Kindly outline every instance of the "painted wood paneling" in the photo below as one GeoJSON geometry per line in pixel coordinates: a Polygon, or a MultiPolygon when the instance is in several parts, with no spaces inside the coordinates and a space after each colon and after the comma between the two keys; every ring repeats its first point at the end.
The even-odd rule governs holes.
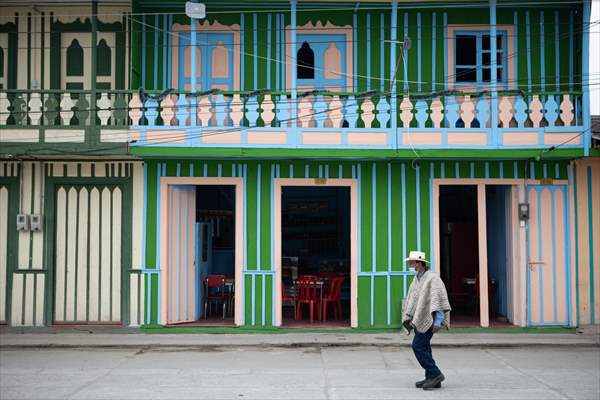
{"type": "Polygon", "coordinates": [[[528,286],[527,290],[528,318],[528,325],[570,325],[570,318],[569,267],[569,261],[565,256],[569,241],[565,227],[567,196],[567,187],[563,185],[529,185],[527,189],[527,199],[530,205],[530,221],[527,234],[527,250],[528,254],[527,267],[527,276],[528,286]]]}
{"type": "MultiPolygon", "coordinates": [[[[175,176],[184,171],[191,176],[225,177],[240,176],[244,179],[244,209],[245,233],[244,238],[243,325],[270,326],[275,323],[274,294],[272,283],[272,267],[275,254],[271,224],[273,220],[273,178],[354,178],[358,184],[358,236],[357,240],[358,264],[358,327],[374,327],[398,326],[400,315],[399,305],[412,279],[403,260],[409,250],[418,248],[430,255],[434,230],[431,203],[431,178],[482,178],[497,179],[501,177],[508,179],[525,177],[524,163],[520,161],[430,161],[417,164],[410,161],[384,162],[380,161],[300,160],[262,161],[208,160],[197,160],[147,161],[145,254],[146,268],[152,272],[157,266],[158,245],[157,236],[163,228],[158,222],[157,208],[162,207],[157,196],[159,176],[175,176]]],[[[146,290],[146,324],[156,324],[158,320],[158,303],[166,300],[159,297],[158,282],[161,278],[157,272],[148,275],[146,290]]],[[[545,161],[532,164],[536,176],[543,176],[543,170],[550,171],[556,179],[567,179],[567,163],[563,161],[545,161]]],[[[524,294],[514,302],[526,302],[524,294]]],[[[555,234],[561,230],[560,225],[555,225],[555,234]]],[[[433,260],[435,270],[440,260],[433,260]]],[[[555,257],[563,257],[557,252],[555,257]]]]}
{"type": "Polygon", "coordinates": [[[132,325],[139,325],[139,315],[143,308],[145,286],[143,280],[139,280],[135,293],[130,293],[131,284],[122,288],[121,275],[124,270],[141,267],[142,213],[139,206],[134,220],[132,213],[133,198],[139,204],[143,199],[143,170],[141,162],[110,161],[94,162],[62,161],[24,162],[0,161],[0,212],[4,213],[7,206],[9,215],[0,214],[0,256],[0,285],[6,297],[0,293],[0,310],[4,310],[3,316],[10,324],[22,326],[47,324],[57,314],[60,321],[96,321],[101,319],[100,306],[101,283],[105,281],[105,297],[118,299],[103,310],[105,320],[129,321],[132,325]],[[131,182],[137,189],[126,202],[124,186],[110,192],[109,201],[103,203],[101,190],[104,186],[85,185],[65,186],[42,198],[45,188],[52,179],[74,179],[74,183],[96,178],[107,180],[117,178],[124,182],[131,182]],[[15,216],[20,206],[25,214],[40,213],[43,217],[43,228],[41,232],[15,232],[14,227],[15,216]],[[90,247],[90,243],[100,244],[102,236],[101,221],[107,222],[114,227],[108,230],[108,278],[101,277],[100,245],[90,247]],[[56,252],[52,260],[46,260],[47,240],[52,240],[56,252]],[[51,293],[50,314],[46,313],[46,284],[51,293]],[[56,261],[52,282],[47,283],[45,277],[56,261]],[[52,210],[44,210],[47,201],[56,205],[52,210]],[[30,273],[37,274],[33,281],[21,275],[30,273]],[[125,315],[121,315],[121,302],[127,305],[125,315]],[[19,206],[19,184],[24,189],[19,206]],[[56,226],[50,231],[45,228],[52,222],[56,226]],[[125,212],[130,216],[126,223],[122,220],[125,212]],[[127,236],[121,236],[121,230],[128,232],[127,236]],[[134,254],[133,244],[137,245],[138,251],[134,254]],[[18,282],[10,282],[17,276],[18,282]]]}
{"type": "Polygon", "coordinates": [[[0,182],[0,322],[6,321],[7,317],[7,298],[6,300],[8,281],[8,242],[9,220],[9,188],[0,182]]]}
{"type": "Polygon", "coordinates": [[[169,235],[168,252],[168,293],[169,305],[167,315],[167,323],[174,323],[189,322],[195,320],[196,316],[195,310],[198,293],[197,289],[195,250],[196,245],[195,238],[196,193],[195,186],[171,186],[169,190],[169,206],[169,235]]]}
{"type": "Polygon", "coordinates": [[[122,198],[121,189],[117,186],[108,186],[60,185],[56,192],[56,221],[54,323],[93,322],[116,323],[121,321],[121,232],[122,198]]]}
{"type": "Polygon", "coordinates": [[[573,263],[576,282],[578,320],[580,325],[598,324],[600,320],[600,209],[598,205],[600,201],[600,158],[591,158],[573,161],[571,165],[571,172],[573,179],[573,195],[572,210],[574,230],[573,237],[576,256],[573,263]]]}

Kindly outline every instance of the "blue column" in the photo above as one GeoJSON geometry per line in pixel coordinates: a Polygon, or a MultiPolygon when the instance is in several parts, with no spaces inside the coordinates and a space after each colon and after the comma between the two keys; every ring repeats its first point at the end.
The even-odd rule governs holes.
{"type": "MultiPolygon", "coordinates": [[[[195,94],[197,87],[197,64],[196,66],[197,58],[197,52],[196,39],[196,18],[190,18],[191,27],[190,40],[191,52],[190,50],[191,64],[191,75],[190,79],[191,85],[191,92],[195,94]]],[[[196,126],[196,118],[192,117],[190,120],[191,126],[196,126]]],[[[195,111],[196,97],[192,97],[192,107],[195,111]]]]}
{"type": "Polygon", "coordinates": [[[490,16],[490,28],[491,62],[491,80],[490,84],[491,94],[491,120],[492,140],[494,144],[498,144],[497,132],[498,120],[497,78],[497,44],[496,9],[496,0],[489,0],[490,16]]]}
{"type": "Polygon", "coordinates": [[[296,19],[296,12],[297,0],[290,0],[291,6],[291,27],[290,31],[291,51],[291,55],[292,64],[290,69],[291,71],[291,117],[292,127],[296,128],[297,124],[296,118],[297,114],[296,97],[297,99],[297,69],[295,60],[297,58],[296,29],[297,24],[296,19]]]}
{"type": "Polygon", "coordinates": [[[590,107],[589,86],[588,84],[590,79],[589,70],[589,46],[590,30],[589,30],[591,11],[591,0],[584,0],[583,9],[582,54],[582,80],[581,84],[583,92],[582,104],[583,108],[582,112],[583,116],[584,143],[584,156],[589,156],[589,150],[591,146],[591,120],[590,107]]]}
{"type": "Polygon", "coordinates": [[[396,142],[394,147],[398,148],[397,129],[397,97],[396,74],[397,56],[396,52],[397,46],[396,42],[397,40],[397,0],[392,1],[391,26],[390,49],[390,76],[392,80],[390,84],[391,100],[391,127],[396,142]]]}

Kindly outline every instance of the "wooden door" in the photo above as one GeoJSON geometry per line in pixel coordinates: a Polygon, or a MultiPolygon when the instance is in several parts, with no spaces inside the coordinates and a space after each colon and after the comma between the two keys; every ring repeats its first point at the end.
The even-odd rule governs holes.
{"type": "Polygon", "coordinates": [[[121,188],[117,185],[60,185],[56,188],[54,272],[54,323],[120,323],[122,319],[121,310],[122,258],[122,230],[123,196],[121,188]]]}
{"type": "Polygon", "coordinates": [[[570,317],[569,263],[568,207],[568,191],[566,185],[529,185],[527,189],[527,198],[530,208],[530,217],[527,229],[527,316],[529,325],[569,325],[570,317]]]}
{"type": "Polygon", "coordinates": [[[196,196],[195,186],[189,185],[170,185],[168,196],[169,212],[168,225],[168,266],[167,270],[168,296],[167,324],[190,322],[196,320],[197,285],[195,252],[196,196]]]}

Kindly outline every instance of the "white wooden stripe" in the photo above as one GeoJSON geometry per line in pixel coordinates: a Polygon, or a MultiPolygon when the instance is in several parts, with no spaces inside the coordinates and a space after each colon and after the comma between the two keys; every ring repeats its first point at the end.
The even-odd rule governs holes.
{"type": "MultiPolygon", "coordinates": [[[[38,162],[34,163],[35,179],[35,187],[33,188],[34,194],[34,209],[32,210],[32,214],[42,214],[41,205],[44,178],[43,173],[44,167],[38,162]]],[[[44,236],[43,231],[31,232],[33,240],[32,249],[32,268],[37,269],[43,269],[43,244],[44,236]]]]}
{"type": "Polygon", "coordinates": [[[4,187],[0,187],[0,220],[7,221],[6,223],[0,223],[0,321],[5,321],[7,313],[5,297],[7,292],[6,288],[7,282],[7,242],[8,216],[8,188],[4,187]]]}
{"type": "Polygon", "coordinates": [[[37,274],[36,291],[36,296],[35,313],[36,317],[35,321],[37,326],[41,326],[44,325],[44,304],[45,274],[37,274]]]}
{"type": "Polygon", "coordinates": [[[88,257],[88,212],[89,206],[88,201],[89,193],[85,187],[79,191],[79,208],[77,254],[77,285],[76,290],[77,294],[76,313],[76,321],[86,321],[87,317],[86,313],[87,305],[87,281],[88,277],[87,273],[88,269],[87,259],[88,257]]]}
{"type": "Polygon", "coordinates": [[[34,285],[34,274],[25,274],[25,307],[24,326],[33,326],[33,307],[34,285]]]}
{"type": "Polygon", "coordinates": [[[140,324],[143,324],[146,319],[146,290],[145,285],[146,281],[143,276],[144,275],[140,276],[141,281],[139,295],[139,300],[138,302],[140,306],[140,324]]]}
{"type": "Polygon", "coordinates": [[[130,326],[139,326],[138,315],[138,286],[139,274],[134,273],[130,275],[130,326]]]}
{"type": "Polygon", "coordinates": [[[66,297],[65,295],[66,310],[65,321],[75,321],[75,281],[76,259],[77,237],[76,238],[77,224],[77,201],[78,195],[76,189],[72,187],[68,190],[67,227],[67,249],[66,272],[66,297]]]}
{"type": "Polygon", "coordinates": [[[82,163],[81,165],[81,169],[80,176],[83,177],[90,177],[91,175],[91,168],[92,164],[90,163],[82,163]]]}
{"type": "Polygon", "coordinates": [[[109,188],[104,188],[102,191],[102,198],[101,205],[102,209],[101,230],[101,251],[100,274],[100,279],[101,285],[99,303],[100,301],[100,321],[110,321],[110,264],[111,260],[110,245],[110,235],[111,231],[110,229],[111,215],[110,211],[111,195],[109,188]]]}
{"type": "Polygon", "coordinates": [[[98,310],[100,254],[99,255],[100,238],[100,194],[98,188],[93,188],[90,192],[90,219],[89,250],[90,254],[89,259],[89,284],[88,303],[89,311],[88,320],[95,321],[99,320],[98,310]]]}
{"type": "Polygon", "coordinates": [[[143,213],[145,210],[140,206],[143,201],[143,166],[140,162],[133,164],[133,190],[132,192],[133,196],[132,203],[137,206],[132,207],[132,236],[131,240],[132,258],[132,268],[142,268],[142,250],[141,245],[142,223],[143,213]]]}
{"type": "Polygon", "coordinates": [[[112,214],[112,294],[111,298],[112,312],[112,321],[120,321],[121,276],[121,220],[122,194],[120,188],[116,187],[113,191],[112,214]]]}
{"type": "Polygon", "coordinates": [[[22,307],[23,295],[22,291],[23,285],[23,274],[18,273],[14,273],[13,276],[12,294],[11,305],[11,326],[22,326],[22,307]]]}
{"type": "Polygon", "coordinates": [[[95,164],[95,176],[98,177],[104,177],[106,173],[105,171],[105,167],[106,163],[103,162],[99,162],[95,164]]]}
{"type": "Polygon", "coordinates": [[[71,163],[67,163],[67,176],[70,177],[76,177],[77,175],[77,163],[73,162],[69,162],[71,163]]]}
{"type": "Polygon", "coordinates": [[[56,201],[56,206],[57,210],[56,215],[56,225],[55,272],[55,310],[54,317],[55,321],[64,321],[65,316],[64,315],[64,290],[65,284],[64,277],[66,256],[65,251],[66,231],[65,227],[66,213],[66,190],[62,187],[57,190],[56,201]]]}
{"type": "Polygon", "coordinates": [[[56,162],[54,163],[52,163],[52,175],[55,177],[59,177],[63,176],[63,169],[64,163],[56,162]]]}

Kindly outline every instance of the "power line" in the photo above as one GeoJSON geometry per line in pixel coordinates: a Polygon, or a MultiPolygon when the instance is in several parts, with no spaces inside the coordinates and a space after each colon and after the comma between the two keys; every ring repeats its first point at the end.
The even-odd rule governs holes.
{"type": "MultiPolygon", "coordinates": [[[[367,6],[363,5],[358,9],[354,5],[350,7],[343,7],[335,6],[323,8],[304,8],[301,3],[297,8],[297,13],[308,12],[333,11],[381,11],[392,10],[392,5],[371,5],[367,6]]],[[[538,2],[522,2],[502,3],[497,6],[496,9],[530,6],[540,7],[555,6],[581,5],[582,1],[556,0],[554,1],[547,1],[542,4],[538,2]]],[[[291,8],[285,8],[277,9],[265,4],[262,8],[250,9],[229,9],[209,11],[208,15],[219,14],[234,14],[257,13],[291,13],[291,8]]],[[[442,10],[446,10],[455,9],[459,6],[466,9],[489,9],[489,3],[486,1],[474,2],[447,2],[442,10]]],[[[142,16],[161,16],[165,14],[172,15],[185,15],[185,12],[149,12],[133,13],[132,11],[131,15],[142,16]]],[[[121,16],[124,12],[105,12],[91,13],[76,15],[81,17],[104,16],[121,16]]],[[[440,9],[440,4],[421,4],[418,9],[440,9]]],[[[399,10],[415,10],[415,6],[399,4],[395,7],[399,10]]],[[[123,3],[100,4],[100,6],[112,7],[123,5],[123,3]]],[[[66,5],[52,4],[52,7],[74,7],[71,5],[66,5]]],[[[75,14],[54,14],[57,16],[73,17],[75,14]]],[[[235,7],[239,7],[248,4],[240,1],[235,7]]],[[[227,4],[220,4],[219,8],[228,8],[227,4]]],[[[10,18],[10,16],[0,16],[0,18],[10,18]]],[[[14,4],[9,7],[15,7],[14,4]]],[[[568,8],[566,7],[557,7],[560,8],[568,8]]],[[[233,3],[230,7],[234,7],[233,3]]]]}

